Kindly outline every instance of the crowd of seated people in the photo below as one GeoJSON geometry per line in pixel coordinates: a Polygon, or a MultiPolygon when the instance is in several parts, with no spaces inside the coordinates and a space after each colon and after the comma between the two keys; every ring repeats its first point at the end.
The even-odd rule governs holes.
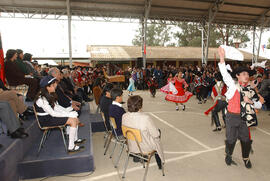
{"type": "Polygon", "coordinates": [[[32,56],[29,52],[24,54],[22,50],[17,50],[9,49],[6,53],[4,68],[0,70],[5,72],[6,80],[0,80],[0,118],[1,124],[5,125],[7,129],[7,136],[14,138],[26,138],[28,135],[22,127],[24,121],[28,121],[30,116],[34,114],[32,107],[27,106],[24,101],[29,102],[34,102],[37,107],[36,107],[42,114],[37,116],[43,116],[46,114],[47,117],[40,117],[41,122],[44,121],[41,126],[62,124],[67,125],[67,132],[70,138],[69,152],[79,152],[82,148],[75,145],[80,144],[85,140],[83,139],[79,139],[77,133],[79,128],[85,125],[78,120],[78,117],[83,103],[93,100],[89,97],[92,92],[92,82],[94,77],[97,77],[89,67],[87,69],[79,67],[72,68],[59,66],[58,68],[47,65],[40,66],[37,62],[32,60],[32,56]],[[28,90],[26,94],[26,98],[17,90],[9,90],[14,87],[24,85],[24,84],[28,86],[28,90]],[[55,84],[44,85],[44,81],[48,80],[48,76],[53,78],[55,84]],[[40,101],[47,99],[48,104],[43,103],[47,101],[40,101]],[[60,119],[59,116],[64,118],[60,119]],[[49,105],[51,109],[48,108],[49,105]]]}

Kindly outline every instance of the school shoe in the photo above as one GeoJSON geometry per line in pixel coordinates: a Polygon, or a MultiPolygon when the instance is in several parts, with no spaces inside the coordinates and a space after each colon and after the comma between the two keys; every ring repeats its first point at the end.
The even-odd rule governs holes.
{"type": "Polygon", "coordinates": [[[68,153],[71,154],[78,153],[84,150],[84,146],[78,146],[76,145],[72,148],[74,149],[68,149],[68,153]]]}
{"type": "Polygon", "coordinates": [[[86,140],[87,139],[80,139],[80,138],[73,143],[77,145],[83,144],[86,140]]]}
{"type": "Polygon", "coordinates": [[[179,111],[179,107],[177,105],[176,107],[176,111],[179,111]]]}

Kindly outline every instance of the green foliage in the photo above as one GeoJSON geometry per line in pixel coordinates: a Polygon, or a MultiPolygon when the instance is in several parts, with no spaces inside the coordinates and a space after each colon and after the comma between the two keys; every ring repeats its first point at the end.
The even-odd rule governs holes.
{"type": "MultiPolygon", "coordinates": [[[[152,24],[148,25],[147,30],[147,46],[185,46],[200,47],[202,42],[201,24],[197,23],[185,22],[180,22],[177,27],[174,27],[162,24],[152,24]],[[179,31],[171,31],[179,28],[179,31]],[[171,41],[174,40],[174,42],[171,41]]],[[[217,47],[222,44],[226,44],[231,46],[235,46],[233,45],[235,39],[240,40],[240,47],[246,47],[246,43],[250,40],[248,36],[248,30],[247,30],[240,26],[226,25],[213,25],[210,32],[210,36],[209,47],[217,47]]],[[[142,44],[141,34],[142,29],[140,27],[136,32],[136,34],[132,42],[134,46],[135,45],[141,46],[142,44]]],[[[270,48],[270,41],[268,45],[270,48]]]]}
{"type": "MultiPolygon", "coordinates": [[[[146,42],[147,40],[147,46],[166,46],[170,41],[172,37],[171,28],[173,27],[162,24],[149,24],[147,27],[147,33],[146,31],[147,37],[146,42]]],[[[141,37],[142,33],[142,28],[138,28],[140,29],[136,30],[136,34],[132,42],[133,45],[141,46],[142,45],[142,41],[141,37]]]]}
{"type": "Polygon", "coordinates": [[[269,37],[267,45],[267,49],[270,49],[270,39],[269,37]]]}

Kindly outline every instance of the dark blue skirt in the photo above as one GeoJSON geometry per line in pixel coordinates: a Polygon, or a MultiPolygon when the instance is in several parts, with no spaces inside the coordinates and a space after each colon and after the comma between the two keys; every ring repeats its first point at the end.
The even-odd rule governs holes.
{"type": "Polygon", "coordinates": [[[68,119],[68,117],[53,117],[49,115],[45,115],[47,116],[38,116],[38,117],[41,127],[47,127],[56,126],[60,126],[65,125],[68,119]]]}

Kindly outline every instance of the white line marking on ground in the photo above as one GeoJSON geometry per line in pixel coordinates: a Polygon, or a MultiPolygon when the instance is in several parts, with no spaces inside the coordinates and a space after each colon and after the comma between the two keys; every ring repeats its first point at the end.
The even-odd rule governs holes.
{"type": "Polygon", "coordinates": [[[257,127],[256,129],[270,136],[270,133],[262,129],[257,127]]]}
{"type": "MultiPolygon", "coordinates": [[[[143,113],[148,113],[148,114],[152,113],[156,114],[163,113],[179,113],[176,111],[156,111],[152,112],[145,112],[143,113]]],[[[193,114],[201,115],[205,116],[203,113],[193,112],[191,113],[193,114]]],[[[182,112],[185,113],[190,113],[192,112],[185,111],[187,112],[182,112]]],[[[180,112],[181,112],[181,111],[180,110],[180,112]]]]}
{"type": "Polygon", "coordinates": [[[180,152],[182,151],[178,152],[168,151],[164,151],[164,154],[190,154],[195,152],[197,151],[190,151],[182,152],[184,151],[180,152]]]}
{"type": "Polygon", "coordinates": [[[160,118],[154,114],[152,113],[148,113],[157,119],[161,122],[165,124],[170,127],[176,131],[180,133],[186,137],[190,139],[203,147],[208,150],[211,149],[210,147],[204,144],[195,138],[189,135],[183,131],[170,124],[164,120],[160,118]]]}
{"type": "MultiPolygon", "coordinates": [[[[172,162],[180,160],[191,157],[196,156],[200,154],[210,152],[219,150],[225,148],[224,144],[223,146],[217,147],[218,148],[213,148],[206,150],[200,151],[196,151],[192,153],[188,154],[173,158],[167,159],[165,162],[165,171],[166,169],[166,164],[172,162]]],[[[115,171],[110,173],[109,173],[94,177],[83,180],[81,181],[94,181],[110,177],[115,176],[119,174],[121,174],[120,177],[122,176],[122,173],[118,172],[119,171],[115,171]]],[[[141,165],[136,167],[135,167],[128,169],[127,168],[127,173],[135,171],[143,169],[141,165]]],[[[156,166],[156,163],[152,163],[148,166],[151,167],[156,166]]],[[[126,177],[128,177],[128,176],[126,173],[126,177]]],[[[166,176],[166,171],[165,174],[166,176]]]]}

